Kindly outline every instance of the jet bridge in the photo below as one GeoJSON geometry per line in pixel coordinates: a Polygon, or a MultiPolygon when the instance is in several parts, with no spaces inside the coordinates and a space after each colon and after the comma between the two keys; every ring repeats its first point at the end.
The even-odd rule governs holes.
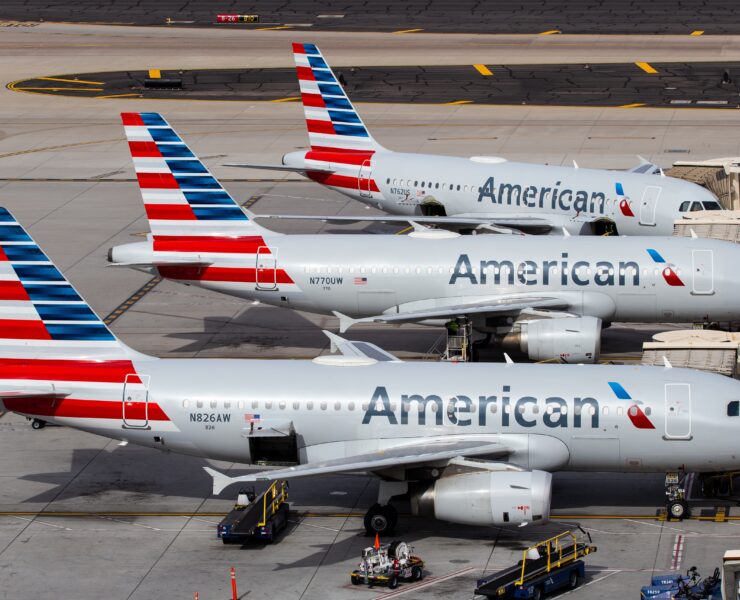
{"type": "Polygon", "coordinates": [[[659,333],[653,336],[652,342],[643,342],[643,352],[641,363],[645,365],[664,366],[664,356],[672,366],[697,369],[725,375],[737,379],[740,372],[738,368],[738,350],[740,346],[740,333],[711,330],[679,330],[659,333]]]}

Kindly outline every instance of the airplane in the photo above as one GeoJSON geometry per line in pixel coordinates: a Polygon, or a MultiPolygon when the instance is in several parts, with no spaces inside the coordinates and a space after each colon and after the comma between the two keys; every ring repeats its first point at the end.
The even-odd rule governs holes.
{"type": "Polygon", "coordinates": [[[482,340],[527,353],[530,359],[591,362],[598,360],[602,325],[614,322],[722,322],[740,319],[740,278],[734,265],[740,264],[740,246],[729,242],[691,238],[489,235],[469,235],[418,226],[409,235],[334,234],[330,235],[281,235],[257,224],[250,212],[242,209],[163,118],[158,113],[123,113],[122,117],[151,231],[147,240],[110,248],[110,263],[158,272],[162,277],[267,304],[340,317],[340,334],[357,323],[423,323],[437,326],[460,319],[469,324],[482,340]]]}
{"type": "Polygon", "coordinates": [[[532,233],[559,233],[564,229],[574,235],[672,235],[675,220],[691,210],[723,210],[713,193],[697,184],[663,175],[662,170],[644,160],[628,172],[512,162],[500,157],[483,156],[461,157],[391,151],[382,146],[370,133],[317,46],[313,44],[293,43],[293,50],[311,149],[285,153],[281,165],[259,164],[228,164],[224,166],[269,169],[298,173],[342,194],[393,215],[352,217],[291,215],[269,215],[274,218],[319,219],[334,223],[363,221],[400,222],[413,216],[419,223],[463,230],[484,230],[489,227],[512,228],[532,233]]]}
{"type": "MultiPolygon", "coordinates": [[[[0,409],[130,443],[202,458],[257,465],[282,465],[272,470],[234,477],[207,467],[216,495],[234,483],[347,473],[369,473],[380,477],[378,501],[366,512],[364,524],[369,534],[391,532],[399,516],[390,502],[395,496],[407,495],[414,513],[456,523],[484,526],[540,524],[549,520],[553,472],[561,470],[628,472],[719,472],[740,470],[736,439],[740,418],[740,382],[720,375],[665,366],[559,365],[404,362],[371,343],[350,341],[326,332],[339,354],[322,355],[312,360],[162,359],[135,352],[116,337],[9,211],[0,207],[0,262],[3,276],[0,286],[0,409]]],[[[669,506],[673,516],[685,517],[688,506],[678,497],[669,506]]]]}

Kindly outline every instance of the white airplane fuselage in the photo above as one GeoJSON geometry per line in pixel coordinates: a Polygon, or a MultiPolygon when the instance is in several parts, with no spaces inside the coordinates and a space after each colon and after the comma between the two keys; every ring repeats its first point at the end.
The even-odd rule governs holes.
{"type": "Polygon", "coordinates": [[[593,224],[602,221],[613,221],[619,235],[671,235],[676,220],[696,202],[707,202],[719,209],[716,197],[706,189],[694,183],[670,177],[628,172],[519,163],[485,157],[464,158],[460,157],[394,152],[385,149],[363,154],[364,160],[350,160],[340,153],[296,151],[283,156],[283,165],[305,169],[308,177],[354,199],[395,215],[444,215],[450,217],[500,217],[516,219],[544,219],[552,225],[552,232],[558,234],[564,229],[574,235],[594,233],[593,224]],[[336,173],[330,174],[310,171],[311,166],[333,168],[336,173]]]}
{"type": "MultiPolygon", "coordinates": [[[[337,364],[290,360],[157,359],[144,357],[132,361],[130,372],[137,374],[135,383],[80,384],[68,381],[56,383],[70,391],[66,399],[4,399],[7,410],[162,450],[241,463],[271,462],[268,456],[257,456],[261,432],[293,431],[296,448],[282,448],[291,456],[273,456],[272,462],[319,462],[443,437],[503,444],[512,450],[506,462],[528,470],[662,471],[683,468],[693,471],[720,471],[740,468],[737,438],[740,417],[728,417],[728,404],[740,398],[740,381],[692,370],[634,366],[460,364],[434,363],[378,363],[347,367],[338,356],[337,364]]],[[[76,361],[77,374],[86,372],[85,360],[76,361]]],[[[109,368],[124,369],[123,361],[109,368]]]]}
{"type": "Polygon", "coordinates": [[[425,232],[403,236],[356,235],[264,235],[254,244],[256,254],[239,254],[152,250],[163,246],[151,241],[123,245],[111,249],[111,260],[118,263],[159,264],[174,260],[208,260],[209,266],[160,266],[161,276],[250,300],[323,314],[340,313],[357,318],[472,304],[501,298],[554,297],[563,300],[560,309],[577,315],[589,315],[606,321],[657,322],[691,322],[740,320],[740,279],[735,266],[740,263],[740,246],[724,241],[685,238],[509,236],[505,235],[458,236],[450,233],[425,232]]]}

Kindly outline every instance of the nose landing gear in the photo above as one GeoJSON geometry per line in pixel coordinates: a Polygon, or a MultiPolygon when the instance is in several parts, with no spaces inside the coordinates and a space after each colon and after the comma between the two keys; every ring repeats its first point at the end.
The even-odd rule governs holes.
{"type": "Polygon", "coordinates": [[[673,519],[682,520],[689,516],[689,506],[686,500],[686,488],[685,484],[686,478],[686,473],[680,472],[671,472],[666,474],[665,483],[666,505],[666,510],[669,517],[673,519]]]}
{"type": "Polygon", "coordinates": [[[382,505],[375,503],[366,513],[364,519],[364,524],[367,535],[373,537],[376,533],[380,536],[391,535],[397,525],[398,519],[398,514],[395,508],[389,505],[382,505]]]}

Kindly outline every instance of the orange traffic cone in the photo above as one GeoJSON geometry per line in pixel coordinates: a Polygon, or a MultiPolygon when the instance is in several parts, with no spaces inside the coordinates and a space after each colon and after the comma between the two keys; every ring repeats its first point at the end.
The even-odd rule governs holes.
{"type": "Polygon", "coordinates": [[[380,545],[379,536],[377,532],[376,533],[374,545],[375,550],[379,550],[380,549],[380,545]]]}

